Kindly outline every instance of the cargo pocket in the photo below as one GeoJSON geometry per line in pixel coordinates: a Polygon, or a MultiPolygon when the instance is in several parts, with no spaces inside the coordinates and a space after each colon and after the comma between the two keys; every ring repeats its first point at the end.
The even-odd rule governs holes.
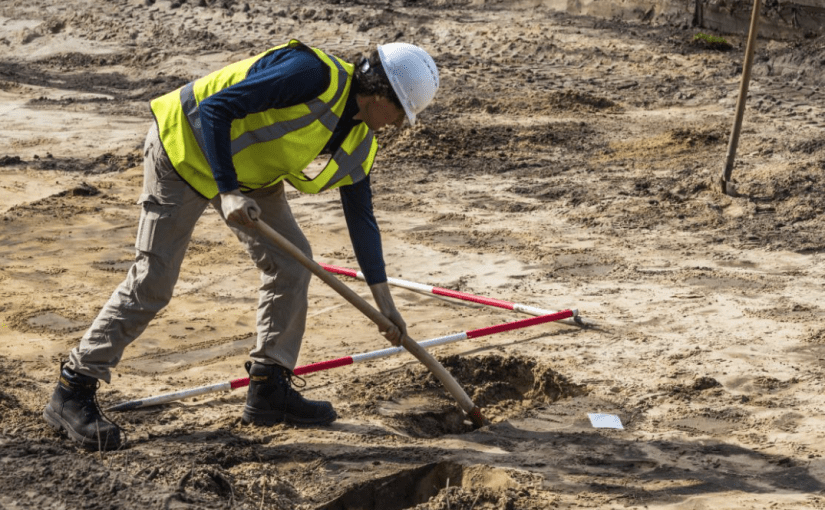
{"type": "Polygon", "coordinates": [[[152,253],[158,246],[158,241],[162,241],[161,236],[161,223],[172,221],[172,207],[162,205],[149,201],[142,202],[142,209],[135,246],[137,250],[148,253],[152,253]]]}

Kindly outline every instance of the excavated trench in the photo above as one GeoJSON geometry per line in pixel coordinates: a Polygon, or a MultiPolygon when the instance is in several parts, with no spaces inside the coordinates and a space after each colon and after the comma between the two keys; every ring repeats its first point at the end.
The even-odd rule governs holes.
{"type": "MultiPolygon", "coordinates": [[[[452,508],[471,508],[471,504],[481,505],[499,502],[504,491],[519,486],[507,470],[480,465],[466,466],[451,462],[439,462],[401,471],[388,476],[367,481],[345,489],[343,493],[313,510],[402,510],[412,508],[423,503],[441,501],[452,502],[452,508]]],[[[450,508],[450,502],[445,506],[450,508]]]]}
{"type": "MultiPolygon", "coordinates": [[[[395,432],[412,437],[431,438],[455,434],[466,434],[473,430],[472,425],[437,379],[424,368],[415,367],[402,372],[365,379],[357,379],[342,388],[340,392],[352,402],[350,412],[377,418],[395,432]]],[[[483,411],[486,417],[494,422],[517,416],[533,406],[549,404],[564,398],[586,394],[586,388],[571,381],[551,368],[528,357],[487,355],[479,357],[448,356],[438,359],[483,411]]]]}

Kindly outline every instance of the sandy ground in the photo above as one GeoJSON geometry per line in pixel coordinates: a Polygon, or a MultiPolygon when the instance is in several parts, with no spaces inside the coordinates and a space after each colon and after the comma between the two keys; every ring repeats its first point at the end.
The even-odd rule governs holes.
{"type": "MultiPolygon", "coordinates": [[[[689,22],[660,26],[565,15],[533,2],[392,1],[264,1],[4,0],[0,6],[0,503],[3,509],[155,508],[456,510],[577,508],[782,509],[825,508],[825,386],[823,195],[825,152],[821,69],[825,48],[822,37],[789,42],[760,40],[734,176],[740,197],[718,192],[744,57],[744,37],[726,35],[733,48],[725,52],[696,43],[689,22]],[[398,38],[430,49],[441,69],[443,89],[418,126],[385,131],[373,182],[390,276],[553,310],[575,308],[596,327],[548,324],[433,348],[492,423],[473,431],[441,385],[408,354],[307,375],[306,396],[333,400],[341,419],[327,428],[249,427],[240,423],[244,389],[109,415],[128,431],[128,447],[113,453],[84,452],[46,426],[40,414],[55,385],[58,364],[79,339],[131,264],[142,175],[140,147],[150,122],[148,100],[210,71],[293,37],[346,57],[398,38]],[[624,429],[594,429],[587,413],[616,414],[624,429]]],[[[173,301],[130,349],[99,397],[102,406],[246,376],[242,366],[253,343],[257,273],[216,213],[209,212],[197,227],[173,301]]],[[[299,365],[385,348],[386,343],[365,317],[316,279],[311,286],[308,330],[299,365]]],[[[515,312],[396,289],[393,293],[415,339],[422,340],[524,318],[515,312]]],[[[291,203],[320,263],[356,267],[336,193],[308,197],[291,193],[291,203]]],[[[366,298],[369,290],[357,280],[344,280],[366,298]]]]}

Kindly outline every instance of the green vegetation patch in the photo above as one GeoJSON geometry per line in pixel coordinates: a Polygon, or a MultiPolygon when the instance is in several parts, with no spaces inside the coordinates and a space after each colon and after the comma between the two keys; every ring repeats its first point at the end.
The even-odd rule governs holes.
{"type": "Polygon", "coordinates": [[[728,51],[732,49],[732,45],[725,39],[723,37],[705,34],[700,32],[695,35],[692,43],[700,45],[706,48],[718,51],[728,51]]]}

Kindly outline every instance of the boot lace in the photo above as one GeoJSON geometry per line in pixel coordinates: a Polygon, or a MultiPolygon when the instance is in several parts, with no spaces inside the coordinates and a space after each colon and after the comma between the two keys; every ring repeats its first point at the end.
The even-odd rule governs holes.
{"type": "Polygon", "coordinates": [[[83,385],[81,390],[76,392],[77,399],[81,405],[84,412],[87,417],[96,418],[101,416],[101,409],[97,399],[96,392],[100,385],[99,381],[92,386],[83,385]]]}
{"type": "Polygon", "coordinates": [[[295,388],[299,388],[300,389],[306,387],[306,380],[288,369],[282,367],[280,374],[281,379],[286,382],[285,386],[287,395],[301,399],[304,399],[295,388]]]}
{"type": "MultiPolygon", "coordinates": [[[[126,429],[106,415],[102,407],[99,403],[97,396],[97,391],[100,387],[100,380],[95,380],[94,387],[88,386],[84,386],[82,391],[78,392],[78,399],[87,417],[96,418],[102,418],[116,427],[123,435],[120,445],[117,449],[122,449],[127,442],[128,438],[126,429]]],[[[99,430],[98,431],[98,441],[101,441],[99,430]]]]}

